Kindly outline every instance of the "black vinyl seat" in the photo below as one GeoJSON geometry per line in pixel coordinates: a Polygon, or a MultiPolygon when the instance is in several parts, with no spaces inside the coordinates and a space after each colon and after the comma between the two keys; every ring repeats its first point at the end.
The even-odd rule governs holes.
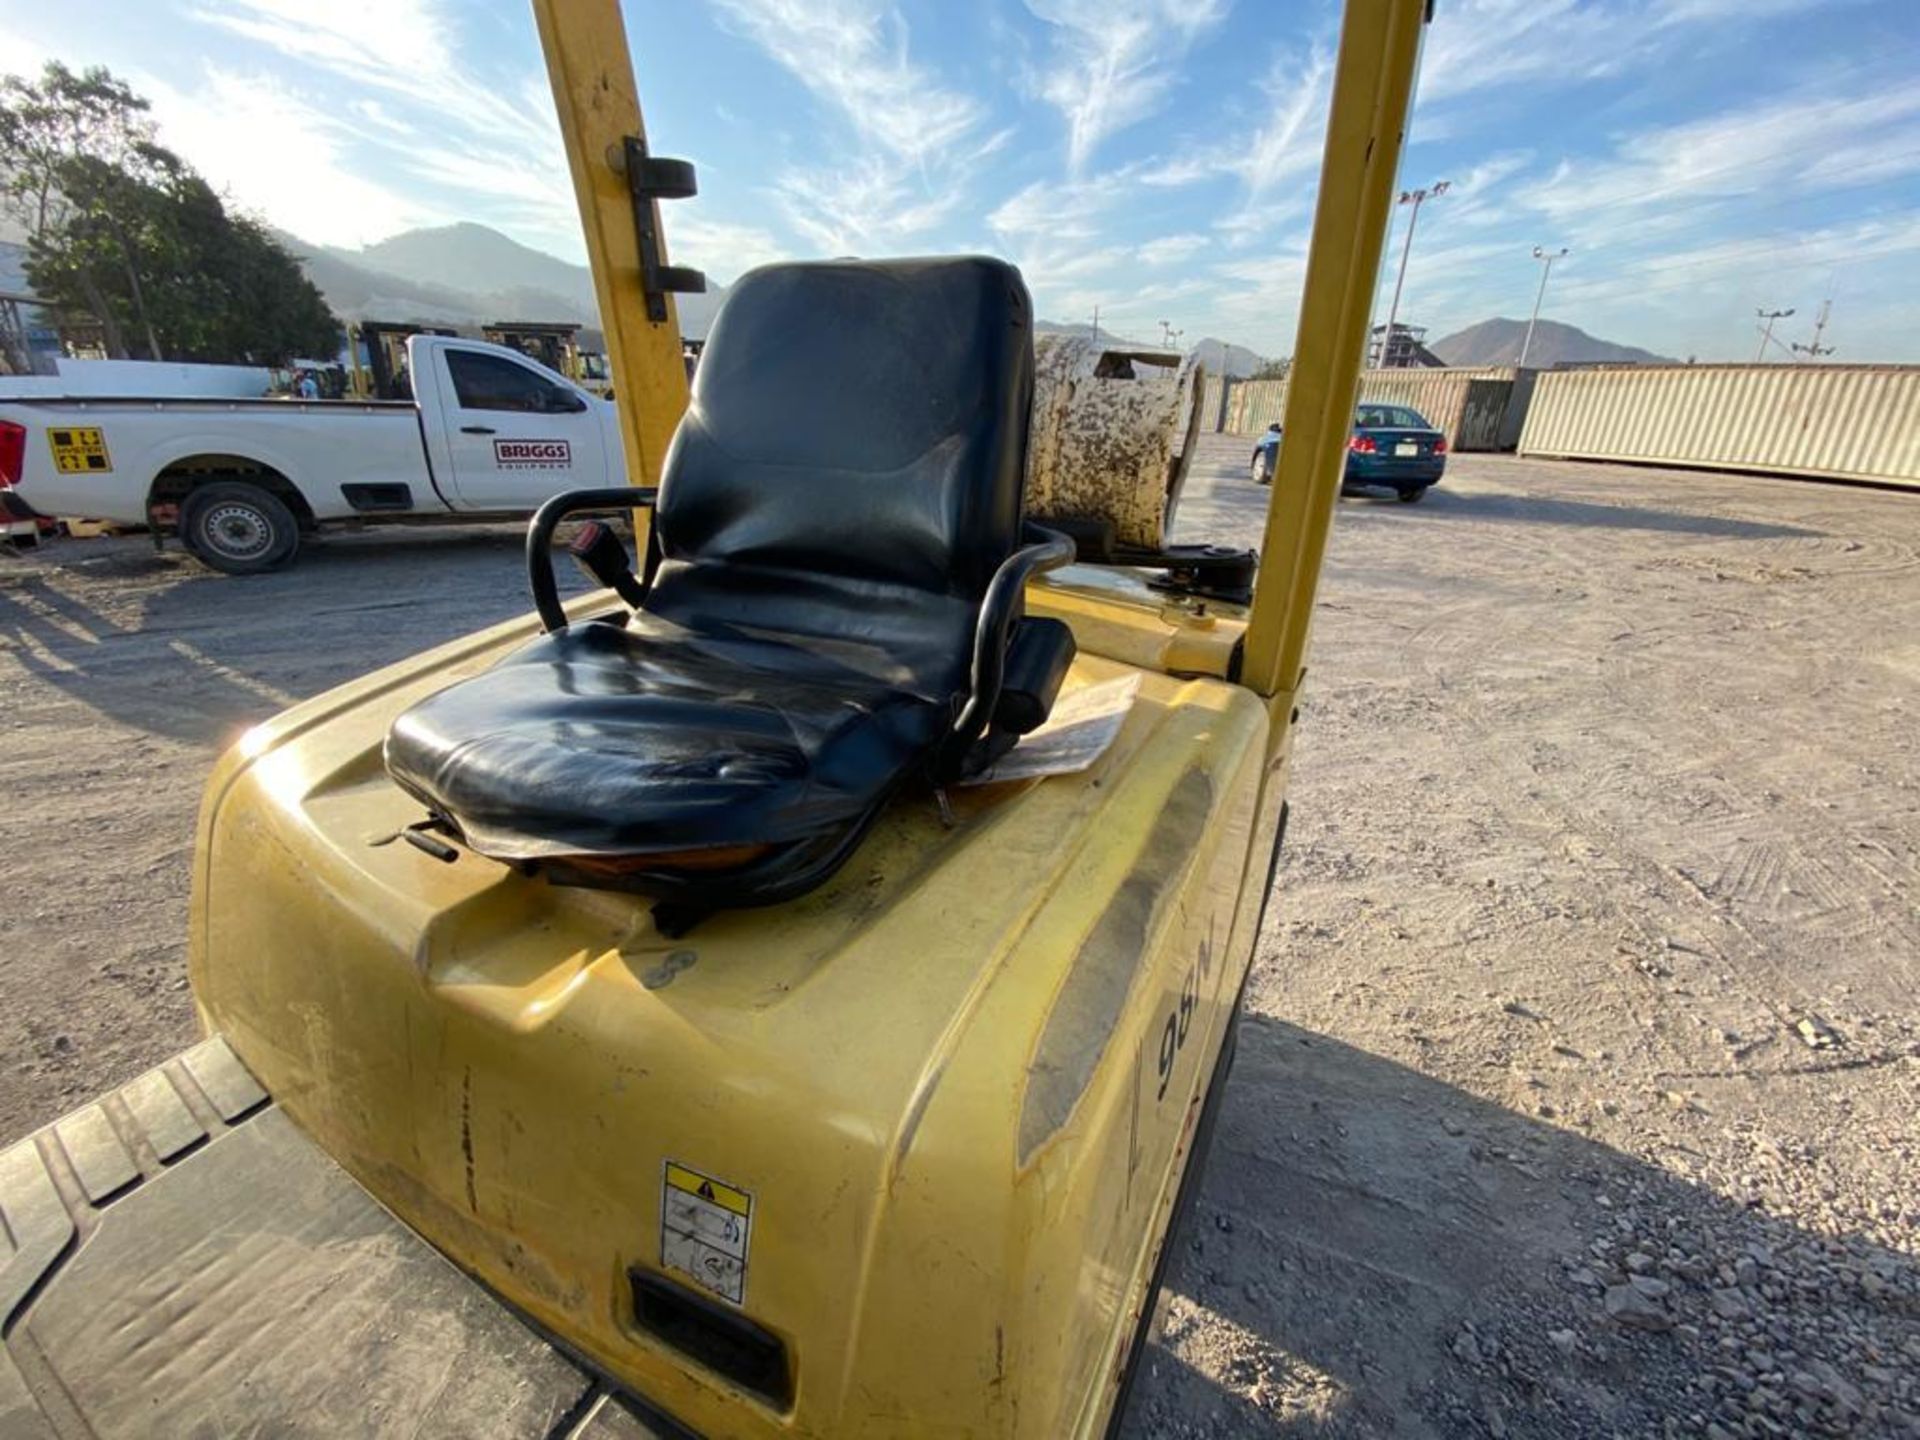
{"type": "Polygon", "coordinates": [[[1074,652],[1070,630],[1020,613],[1025,578],[1071,558],[1071,543],[1023,526],[1022,494],[1032,366],[1030,301],[1016,269],[988,258],[771,265],[741,278],[712,327],[688,408],[664,462],[644,579],[619,578],[635,607],[623,622],[566,623],[553,592],[548,538],[561,513],[644,499],[646,491],[579,492],[550,501],[529,537],[535,599],[550,630],[491,669],[425,699],[396,719],[385,745],[389,774],[479,852],[536,864],[559,882],[615,886],[707,908],[781,901],[819,884],[843,862],[888,797],[904,782],[948,780],[1005,748],[1043,719],[1074,652]]]}

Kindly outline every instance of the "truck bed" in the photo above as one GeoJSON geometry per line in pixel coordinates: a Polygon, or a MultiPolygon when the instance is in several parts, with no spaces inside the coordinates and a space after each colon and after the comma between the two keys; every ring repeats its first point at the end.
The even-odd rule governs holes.
{"type": "Polygon", "coordinates": [[[220,1038],[207,1041],[0,1153],[0,1436],[13,1440],[169,1440],[173,1437],[564,1437],[568,1440],[637,1440],[686,1433],[615,1393],[393,1217],[293,1125],[220,1038]]]}

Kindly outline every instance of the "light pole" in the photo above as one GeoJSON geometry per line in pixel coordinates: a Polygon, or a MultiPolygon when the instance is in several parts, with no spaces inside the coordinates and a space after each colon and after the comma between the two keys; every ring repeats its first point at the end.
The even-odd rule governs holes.
{"type": "Polygon", "coordinates": [[[1821,339],[1830,317],[1831,298],[1823,301],[1815,323],[1811,342],[1805,345],[1795,342],[1790,347],[1793,352],[1806,354],[1810,360],[1817,361],[1824,356],[1834,353],[1834,347],[1821,345],[1821,339]]]}
{"type": "Polygon", "coordinates": [[[1450,181],[1440,180],[1430,187],[1401,192],[1397,204],[1412,206],[1394,293],[1381,350],[1380,362],[1383,368],[1389,365],[1397,315],[1412,241],[1420,206],[1428,199],[1444,194],[1450,187],[1450,181]]]}
{"type": "Polygon", "coordinates": [[[1535,259],[1543,262],[1543,271],[1516,368],[1525,367],[1552,265],[1556,259],[1565,257],[1569,252],[1564,246],[1552,252],[1536,245],[1532,252],[1535,259]]]}
{"type": "Polygon", "coordinates": [[[1760,308],[1756,308],[1756,317],[1764,323],[1759,346],[1756,352],[1755,363],[1760,363],[1764,360],[1767,347],[1771,342],[1774,324],[1778,319],[1792,316],[1796,312],[1792,308],[1770,311],[1760,308]]]}

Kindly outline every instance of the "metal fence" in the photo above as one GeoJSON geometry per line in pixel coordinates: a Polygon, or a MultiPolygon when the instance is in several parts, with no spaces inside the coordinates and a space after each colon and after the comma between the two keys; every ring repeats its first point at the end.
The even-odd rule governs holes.
{"type": "Polygon", "coordinates": [[[1547,372],[1537,381],[1518,448],[1521,454],[1641,462],[1869,481],[1920,487],[1920,366],[1746,365],[1617,368],[1547,372]]]}

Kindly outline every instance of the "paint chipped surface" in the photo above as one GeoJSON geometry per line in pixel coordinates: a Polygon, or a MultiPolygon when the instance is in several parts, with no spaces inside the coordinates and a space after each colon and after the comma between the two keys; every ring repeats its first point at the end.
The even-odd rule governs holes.
{"type": "Polygon", "coordinates": [[[1027,493],[1029,512],[1038,520],[1067,517],[1110,521],[1120,544],[1155,549],[1165,545],[1198,422],[1202,372],[1192,360],[1172,353],[1100,346],[1080,336],[1043,335],[1036,338],[1035,387],[1029,448],[1027,493]]]}

